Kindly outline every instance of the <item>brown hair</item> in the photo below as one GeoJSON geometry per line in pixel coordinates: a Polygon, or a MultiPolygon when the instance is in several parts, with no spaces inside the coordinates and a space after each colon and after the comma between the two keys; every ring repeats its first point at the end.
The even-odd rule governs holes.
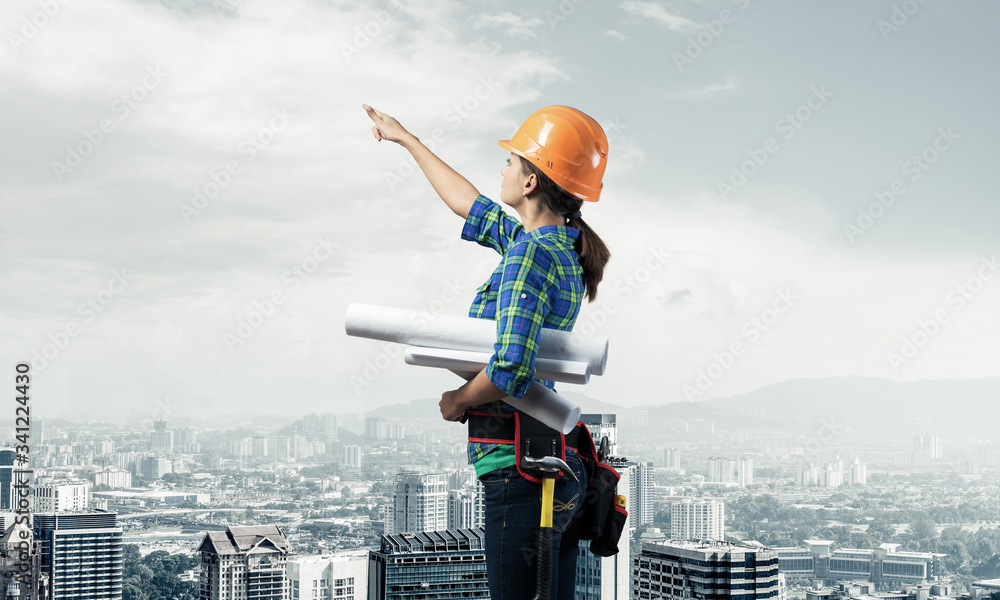
{"type": "MultiPolygon", "coordinates": [[[[578,229],[580,233],[574,245],[583,273],[586,295],[589,302],[593,302],[597,296],[597,288],[603,277],[605,267],[610,258],[610,251],[601,239],[581,217],[568,220],[568,225],[578,229]]],[[[554,182],[531,162],[519,156],[522,172],[525,176],[534,174],[538,181],[540,205],[558,215],[567,215],[580,210],[584,201],[566,191],[554,182]]]]}

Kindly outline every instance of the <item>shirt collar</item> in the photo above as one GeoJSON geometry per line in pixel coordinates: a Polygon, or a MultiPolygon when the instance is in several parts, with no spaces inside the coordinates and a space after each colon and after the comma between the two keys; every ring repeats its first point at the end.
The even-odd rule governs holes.
{"type": "Polygon", "coordinates": [[[580,233],[579,229],[573,227],[558,225],[548,225],[538,227],[527,234],[530,238],[537,239],[542,237],[559,242],[568,246],[572,247],[580,233]]]}

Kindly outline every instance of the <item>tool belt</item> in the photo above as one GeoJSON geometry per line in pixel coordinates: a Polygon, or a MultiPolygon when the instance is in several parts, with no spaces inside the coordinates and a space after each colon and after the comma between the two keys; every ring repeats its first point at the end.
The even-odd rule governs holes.
{"type": "Polygon", "coordinates": [[[522,465],[522,457],[542,458],[546,456],[556,456],[565,461],[567,447],[583,459],[587,477],[587,485],[582,513],[580,539],[591,540],[590,551],[597,556],[612,556],[618,552],[618,544],[627,519],[624,496],[619,496],[616,489],[621,476],[614,468],[600,461],[592,436],[584,423],[579,422],[568,435],[547,426],[523,412],[492,413],[470,410],[468,414],[469,442],[514,445],[517,471],[527,480],[540,485],[541,479],[526,471],[522,465]]]}

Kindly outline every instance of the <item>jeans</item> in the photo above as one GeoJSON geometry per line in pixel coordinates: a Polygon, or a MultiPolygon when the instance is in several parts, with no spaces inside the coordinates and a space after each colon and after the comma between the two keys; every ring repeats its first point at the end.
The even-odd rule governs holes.
{"type": "MultiPolygon", "coordinates": [[[[540,522],[542,486],[525,480],[514,465],[484,474],[480,479],[484,486],[486,564],[491,600],[529,600],[534,596],[536,588],[536,540],[540,522]]],[[[586,473],[581,459],[574,453],[567,452],[567,463],[581,481],[575,483],[563,474],[555,484],[553,523],[553,569],[552,600],[573,600],[575,591],[576,565],[583,503],[586,487],[586,473]]]]}

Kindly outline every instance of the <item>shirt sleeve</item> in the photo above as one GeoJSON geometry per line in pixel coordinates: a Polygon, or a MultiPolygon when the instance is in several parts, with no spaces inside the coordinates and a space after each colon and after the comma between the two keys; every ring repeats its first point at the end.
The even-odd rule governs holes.
{"type": "Polygon", "coordinates": [[[554,266],[543,249],[531,241],[525,240],[512,245],[505,256],[497,307],[497,341],[494,347],[494,354],[486,367],[487,375],[494,385],[512,397],[521,398],[530,386],[535,373],[534,363],[537,354],[539,335],[544,321],[552,306],[550,294],[558,284],[553,274],[554,266]]]}
{"type": "Polygon", "coordinates": [[[483,246],[492,248],[502,255],[506,253],[507,249],[520,234],[523,230],[523,226],[520,222],[506,214],[500,205],[480,194],[474,203],[467,218],[461,234],[463,240],[474,241],[483,246]]]}

